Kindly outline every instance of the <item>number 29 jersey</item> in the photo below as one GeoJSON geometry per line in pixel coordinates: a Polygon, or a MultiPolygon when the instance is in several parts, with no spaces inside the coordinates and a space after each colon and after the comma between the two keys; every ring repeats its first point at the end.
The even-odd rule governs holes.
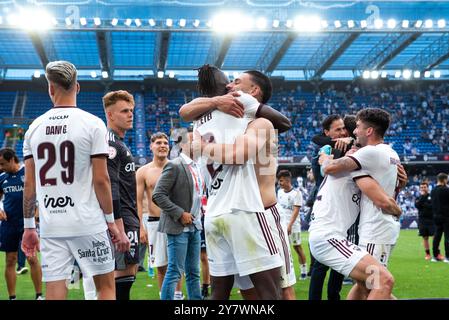
{"type": "Polygon", "coordinates": [[[35,167],[36,198],[38,202],[40,225],[40,234],[41,238],[58,237],[78,237],[98,233],[106,230],[107,226],[94,189],[91,157],[108,157],[107,129],[103,121],[94,115],[75,107],[54,107],[39,117],[31,124],[25,135],[23,151],[25,160],[32,157],[34,159],[35,167]]]}

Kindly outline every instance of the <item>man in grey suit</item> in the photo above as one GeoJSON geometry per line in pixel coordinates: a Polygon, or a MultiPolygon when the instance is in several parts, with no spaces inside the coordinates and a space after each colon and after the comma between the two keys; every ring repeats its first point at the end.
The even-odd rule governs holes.
{"type": "Polygon", "coordinates": [[[205,193],[205,182],[198,167],[192,160],[193,154],[191,146],[192,133],[185,130],[180,145],[182,152],[179,157],[169,162],[165,166],[153,192],[152,200],[161,210],[158,232],[167,233],[168,251],[168,266],[161,290],[161,300],[172,300],[174,295],[176,285],[184,272],[185,274],[187,292],[189,300],[197,300],[202,299],[200,287],[200,232],[202,228],[200,219],[201,213],[201,200],[205,193]]]}

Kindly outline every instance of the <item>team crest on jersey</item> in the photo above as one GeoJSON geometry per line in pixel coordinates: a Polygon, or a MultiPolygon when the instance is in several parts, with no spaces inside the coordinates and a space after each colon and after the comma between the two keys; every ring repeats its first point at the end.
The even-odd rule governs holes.
{"type": "Polygon", "coordinates": [[[115,158],[117,154],[117,152],[116,148],[115,148],[111,146],[109,146],[109,159],[111,159],[111,160],[115,158]]]}

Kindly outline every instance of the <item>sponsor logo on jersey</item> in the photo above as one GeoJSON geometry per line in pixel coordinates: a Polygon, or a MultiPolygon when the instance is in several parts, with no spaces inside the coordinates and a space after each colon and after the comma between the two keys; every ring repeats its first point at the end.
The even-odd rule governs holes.
{"type": "Polygon", "coordinates": [[[360,205],[361,195],[360,193],[356,193],[358,194],[353,194],[352,199],[352,201],[358,205],[360,205]]]}
{"type": "Polygon", "coordinates": [[[59,120],[68,119],[69,117],[69,115],[58,115],[54,116],[50,116],[49,119],[50,120],[59,120]]]}
{"type": "Polygon", "coordinates": [[[111,146],[109,146],[109,159],[111,159],[111,160],[115,158],[117,154],[117,152],[116,148],[115,148],[111,146]]]}
{"type": "Polygon", "coordinates": [[[400,161],[401,160],[397,159],[390,157],[390,164],[397,165],[401,164],[400,163],[400,161]]]}
{"type": "Polygon", "coordinates": [[[127,172],[131,172],[135,171],[135,163],[133,162],[129,163],[127,163],[125,167],[125,171],[127,172]]]}
{"type": "Polygon", "coordinates": [[[3,188],[3,193],[7,193],[16,192],[22,192],[24,189],[24,187],[19,185],[20,186],[8,186],[3,188]]]}
{"type": "Polygon", "coordinates": [[[223,179],[218,178],[215,180],[214,181],[211,187],[213,188],[211,189],[217,190],[221,187],[223,180],[223,179]]]}
{"type": "Polygon", "coordinates": [[[65,213],[68,211],[64,208],[68,207],[66,206],[74,207],[74,205],[73,201],[69,196],[54,198],[47,195],[45,195],[44,200],[44,204],[45,208],[49,209],[50,207],[49,213],[65,213]],[[50,210],[52,209],[57,209],[55,210],[50,210]]]}

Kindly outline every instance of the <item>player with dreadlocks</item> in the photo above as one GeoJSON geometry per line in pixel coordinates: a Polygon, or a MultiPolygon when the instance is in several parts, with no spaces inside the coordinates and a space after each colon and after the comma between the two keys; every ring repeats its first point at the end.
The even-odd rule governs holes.
{"type": "MultiPolygon", "coordinates": [[[[203,111],[208,111],[195,122],[195,126],[202,137],[213,136],[214,142],[231,144],[235,142],[237,137],[244,134],[249,124],[256,118],[263,117],[269,119],[275,128],[284,131],[290,129],[290,121],[277,111],[264,104],[271,94],[271,84],[266,76],[256,71],[247,71],[231,85],[226,75],[216,67],[205,65],[199,69],[199,75],[198,88],[199,92],[208,98],[200,98],[183,107],[180,112],[182,117],[186,110],[188,114],[193,115],[192,109],[198,107],[195,111],[199,114],[203,111]],[[229,88],[245,83],[245,77],[251,77],[250,86],[258,90],[246,93],[239,91],[224,95],[229,88]],[[237,117],[232,117],[227,114],[211,111],[216,104],[218,110],[223,110],[237,117]],[[242,115],[241,105],[245,105],[243,118],[235,118],[242,115]]],[[[294,298],[294,291],[290,288],[296,281],[294,273],[291,255],[287,242],[286,230],[282,228],[276,212],[263,215],[265,205],[268,201],[271,206],[275,202],[274,183],[267,188],[273,190],[263,192],[259,185],[263,178],[254,172],[257,165],[250,164],[246,169],[240,170],[227,165],[219,166],[215,168],[208,167],[210,173],[214,172],[215,176],[209,190],[209,200],[205,226],[207,240],[214,237],[215,230],[208,228],[207,220],[218,218],[228,212],[243,211],[242,220],[251,217],[245,213],[259,212],[260,217],[265,219],[264,237],[274,241],[273,251],[280,252],[282,270],[279,278],[275,280],[278,293],[280,278],[284,280],[280,287],[286,288],[283,293],[284,298],[294,298]],[[226,167],[230,171],[223,180],[232,180],[240,174],[242,170],[249,170],[245,182],[249,183],[239,195],[225,201],[216,183],[221,172],[226,172],[226,167]],[[259,200],[262,204],[262,209],[255,210],[259,200]],[[267,195],[271,191],[274,195],[274,202],[267,195]],[[250,183],[255,183],[253,188],[250,183]]],[[[234,278],[229,268],[220,268],[233,260],[236,265],[235,274],[242,276],[249,275],[254,284],[259,298],[264,298],[266,292],[260,284],[256,283],[254,275],[248,271],[250,267],[239,261],[239,254],[247,255],[248,251],[229,248],[228,252],[217,252],[215,247],[209,250],[208,254],[213,256],[211,261],[212,299],[225,298],[234,278]],[[217,263],[217,257],[227,255],[232,256],[217,263]]],[[[237,277],[240,281],[245,280],[246,283],[238,283],[241,289],[248,289],[253,286],[247,277],[237,277]]],[[[256,229],[251,231],[255,237],[260,231],[256,222],[256,229]]],[[[269,256],[265,258],[267,263],[273,260],[269,256]]],[[[263,237],[260,243],[262,247],[264,241],[263,237]]]]}

